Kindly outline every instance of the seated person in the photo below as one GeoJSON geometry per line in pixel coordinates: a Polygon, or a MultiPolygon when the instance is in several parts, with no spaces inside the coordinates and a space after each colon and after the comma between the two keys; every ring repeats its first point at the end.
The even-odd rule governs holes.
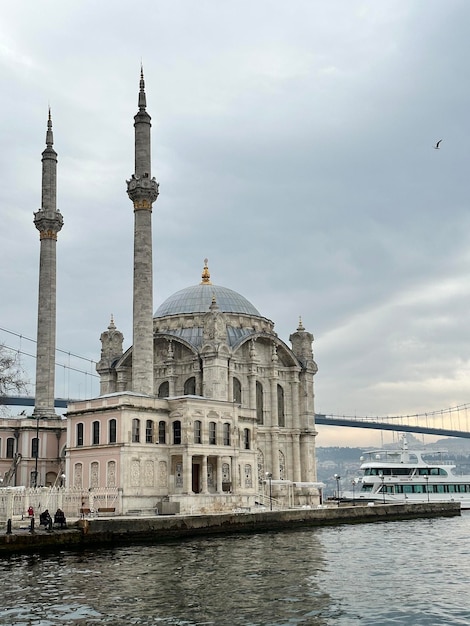
{"type": "Polygon", "coordinates": [[[64,512],[59,508],[58,508],[54,516],[54,523],[60,525],[61,528],[64,528],[66,525],[66,520],[64,512]]]}
{"type": "Polygon", "coordinates": [[[49,513],[48,509],[47,509],[42,513],[40,515],[40,525],[42,525],[46,527],[49,531],[52,527],[52,519],[49,513]]]}

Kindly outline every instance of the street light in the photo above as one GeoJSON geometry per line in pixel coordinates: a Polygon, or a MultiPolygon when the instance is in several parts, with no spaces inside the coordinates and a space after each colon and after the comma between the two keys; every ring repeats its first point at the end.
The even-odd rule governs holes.
{"type": "Polygon", "coordinates": [[[65,482],[66,476],[63,472],[60,476],[60,487],[65,487],[65,482]]]}
{"type": "Polygon", "coordinates": [[[425,487],[427,495],[427,500],[428,504],[430,502],[429,489],[429,475],[424,475],[424,480],[425,478],[426,483],[425,487]]]}
{"type": "Polygon", "coordinates": [[[355,506],[355,487],[357,483],[357,479],[353,479],[351,482],[352,486],[353,498],[353,506],[355,506]]]}
{"type": "Polygon", "coordinates": [[[334,479],[336,480],[337,486],[337,505],[339,508],[340,504],[340,484],[341,476],[337,474],[334,474],[334,479]]]}
{"type": "Polygon", "coordinates": [[[267,481],[268,479],[269,487],[269,494],[270,506],[270,510],[272,510],[272,473],[270,472],[266,472],[265,474],[267,481]]]}
{"type": "Polygon", "coordinates": [[[379,473],[379,476],[382,483],[382,490],[383,502],[385,505],[385,496],[384,481],[385,479],[383,473],[379,473]]]}

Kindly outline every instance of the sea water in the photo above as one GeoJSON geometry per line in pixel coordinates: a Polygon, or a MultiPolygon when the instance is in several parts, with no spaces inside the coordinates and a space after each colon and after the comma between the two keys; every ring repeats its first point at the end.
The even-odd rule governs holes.
{"type": "Polygon", "coordinates": [[[438,626],[470,623],[470,511],[460,517],[334,526],[258,534],[208,537],[148,546],[143,545],[42,555],[18,555],[0,559],[0,624],[37,626],[110,624],[114,625],[147,624],[192,626],[271,625],[416,625],[438,626]]]}

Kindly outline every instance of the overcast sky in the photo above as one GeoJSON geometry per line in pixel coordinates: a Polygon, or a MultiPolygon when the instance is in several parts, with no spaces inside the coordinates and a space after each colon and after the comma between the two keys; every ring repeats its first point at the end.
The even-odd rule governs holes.
{"type": "MultiPolygon", "coordinates": [[[[32,219],[41,202],[41,153],[44,148],[48,106],[52,108],[55,148],[58,153],[58,206],[65,220],[58,239],[57,347],[98,361],[101,335],[112,313],[128,347],[131,343],[133,211],[124,183],[134,170],[133,133],[141,59],[144,65],[148,110],[152,117],[153,174],[160,183],[160,195],[153,208],[154,308],[176,290],[198,283],[207,256],[213,282],[244,294],[275,326],[277,333],[287,343],[300,318],[315,337],[316,412],[329,414],[390,415],[430,412],[470,402],[470,160],[470,3],[466,0],[234,0],[141,0],[137,5],[119,0],[20,0],[3,5],[0,26],[1,227],[0,232],[1,327],[24,336],[23,340],[1,330],[0,342],[35,354],[35,346],[25,338],[36,338],[39,238],[32,219]],[[440,150],[432,148],[442,138],[440,150]]],[[[368,431],[320,427],[317,445],[355,445],[371,435],[368,431]]],[[[89,387],[90,376],[75,380],[63,367],[57,378],[56,395],[98,395],[98,384],[89,387]]],[[[34,361],[21,357],[34,383],[34,361]]],[[[73,366],[94,372],[94,367],[75,360],[73,366]]],[[[59,353],[58,362],[72,364],[72,358],[59,353]]]]}

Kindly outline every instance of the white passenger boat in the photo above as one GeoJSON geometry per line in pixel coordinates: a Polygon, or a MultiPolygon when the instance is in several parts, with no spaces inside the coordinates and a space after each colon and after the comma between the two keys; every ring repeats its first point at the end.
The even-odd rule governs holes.
{"type": "Polygon", "coordinates": [[[404,435],[400,450],[376,450],[367,452],[360,458],[362,462],[360,469],[363,473],[362,477],[351,482],[352,489],[347,491],[340,490],[340,500],[392,503],[415,502],[461,502],[461,509],[470,509],[470,475],[460,475],[455,472],[456,464],[442,459],[443,451],[409,450],[406,438],[404,435]]]}

